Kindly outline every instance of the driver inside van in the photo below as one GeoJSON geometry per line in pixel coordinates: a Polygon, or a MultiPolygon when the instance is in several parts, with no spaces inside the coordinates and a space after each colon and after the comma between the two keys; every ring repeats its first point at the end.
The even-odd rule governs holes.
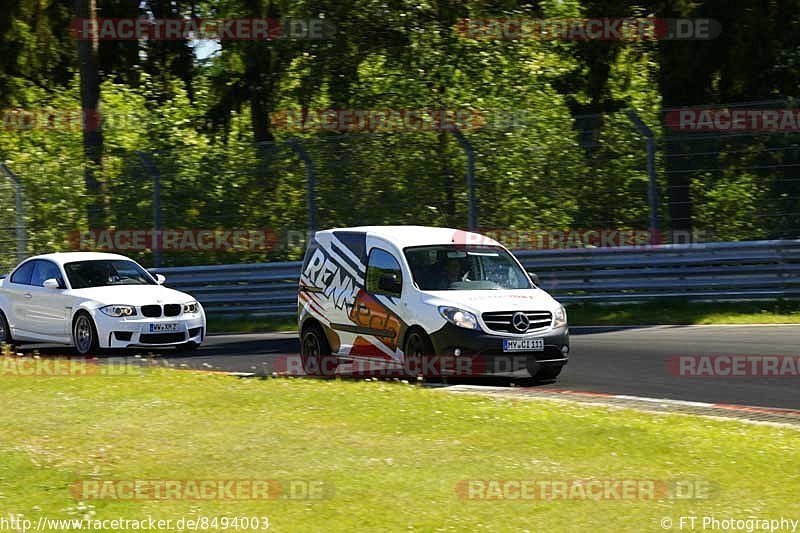
{"type": "Polygon", "coordinates": [[[448,258],[443,266],[445,267],[439,271],[444,270],[446,274],[445,278],[440,278],[439,284],[441,285],[439,289],[445,289],[449,288],[451,284],[463,281],[464,273],[461,261],[453,258],[448,258]]]}

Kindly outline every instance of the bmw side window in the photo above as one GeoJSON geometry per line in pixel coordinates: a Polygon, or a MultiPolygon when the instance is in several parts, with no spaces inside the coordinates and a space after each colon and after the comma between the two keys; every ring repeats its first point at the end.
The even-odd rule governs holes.
{"type": "Polygon", "coordinates": [[[393,255],[382,249],[374,248],[370,254],[366,274],[366,291],[375,294],[382,294],[399,297],[402,291],[402,274],[400,266],[398,262],[393,255]]]}
{"type": "Polygon", "coordinates": [[[59,287],[64,288],[65,286],[60,272],[57,266],[53,262],[41,260],[34,263],[36,263],[31,276],[30,284],[36,286],[43,286],[44,281],[48,279],[56,279],[59,283],[59,287]]]}
{"type": "Polygon", "coordinates": [[[11,282],[17,284],[30,285],[33,271],[36,261],[30,261],[20,266],[11,276],[11,282]]]}

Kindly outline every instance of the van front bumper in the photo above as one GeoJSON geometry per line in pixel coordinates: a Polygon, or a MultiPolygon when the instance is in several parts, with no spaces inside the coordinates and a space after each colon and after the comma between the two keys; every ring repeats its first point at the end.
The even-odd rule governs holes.
{"type": "Polygon", "coordinates": [[[503,352],[503,343],[504,339],[518,339],[523,337],[513,335],[489,334],[483,331],[465,329],[449,323],[429,336],[436,356],[451,358],[457,362],[464,357],[464,362],[454,365],[454,375],[487,376],[530,377],[535,375],[542,366],[562,366],[568,363],[570,346],[568,325],[539,333],[533,333],[523,338],[542,338],[544,342],[544,351],[529,351],[503,352]]]}

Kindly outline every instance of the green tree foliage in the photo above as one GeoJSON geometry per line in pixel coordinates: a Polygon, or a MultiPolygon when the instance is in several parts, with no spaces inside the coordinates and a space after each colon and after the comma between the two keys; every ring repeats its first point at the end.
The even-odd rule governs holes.
{"type": "MultiPolygon", "coordinates": [[[[306,167],[288,142],[295,137],[314,160],[319,227],[374,223],[467,225],[466,154],[450,131],[385,132],[284,131],[270,121],[276,112],[305,109],[470,110],[481,126],[462,131],[475,150],[479,227],[513,229],[626,227],[641,228],[648,224],[645,140],[622,111],[633,108],[660,138],[657,164],[667,227],[700,230],[724,240],[798,235],[800,153],[793,136],[779,135],[708,138],[669,130],[663,121],[665,107],[794,97],[800,54],[796,5],[787,1],[754,6],[747,2],[644,3],[627,0],[545,0],[537,2],[510,0],[176,0],[96,0],[99,17],[321,18],[336,32],[326,38],[200,43],[184,40],[101,41],[97,49],[97,75],[104,129],[96,162],[86,157],[80,128],[22,128],[6,124],[0,131],[0,158],[21,177],[25,187],[30,252],[70,248],[72,233],[98,223],[87,215],[95,201],[105,212],[103,227],[146,230],[153,225],[153,164],[160,175],[163,228],[272,228],[278,233],[307,230],[306,167]],[[713,16],[724,28],[717,40],[684,42],[509,40],[470,40],[458,31],[459,20],[484,17],[519,18],[713,16]],[[99,200],[85,177],[88,167],[104,186],[99,200]]],[[[9,0],[0,17],[0,104],[4,110],[80,110],[81,104],[79,47],[67,29],[76,12],[73,0],[9,0]]],[[[167,253],[165,262],[175,264],[297,258],[299,246],[267,252],[167,253]]]]}

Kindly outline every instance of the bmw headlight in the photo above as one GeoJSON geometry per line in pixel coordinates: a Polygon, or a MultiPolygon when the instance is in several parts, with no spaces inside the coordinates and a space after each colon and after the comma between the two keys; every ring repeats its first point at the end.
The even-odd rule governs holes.
{"type": "Polygon", "coordinates": [[[478,321],[474,314],[470,312],[456,308],[443,306],[438,308],[441,315],[449,322],[459,327],[470,329],[479,329],[478,321]]]}
{"type": "Polygon", "coordinates": [[[566,326],[567,324],[567,313],[565,307],[561,304],[554,314],[554,319],[553,326],[554,328],[566,326]]]}
{"type": "Polygon", "coordinates": [[[114,317],[128,317],[137,315],[136,308],[132,306],[122,305],[109,305],[101,308],[100,307],[100,311],[109,316],[114,317]]]}
{"type": "Polygon", "coordinates": [[[183,313],[192,314],[197,313],[199,310],[199,303],[195,301],[189,303],[183,304],[183,313]]]}

